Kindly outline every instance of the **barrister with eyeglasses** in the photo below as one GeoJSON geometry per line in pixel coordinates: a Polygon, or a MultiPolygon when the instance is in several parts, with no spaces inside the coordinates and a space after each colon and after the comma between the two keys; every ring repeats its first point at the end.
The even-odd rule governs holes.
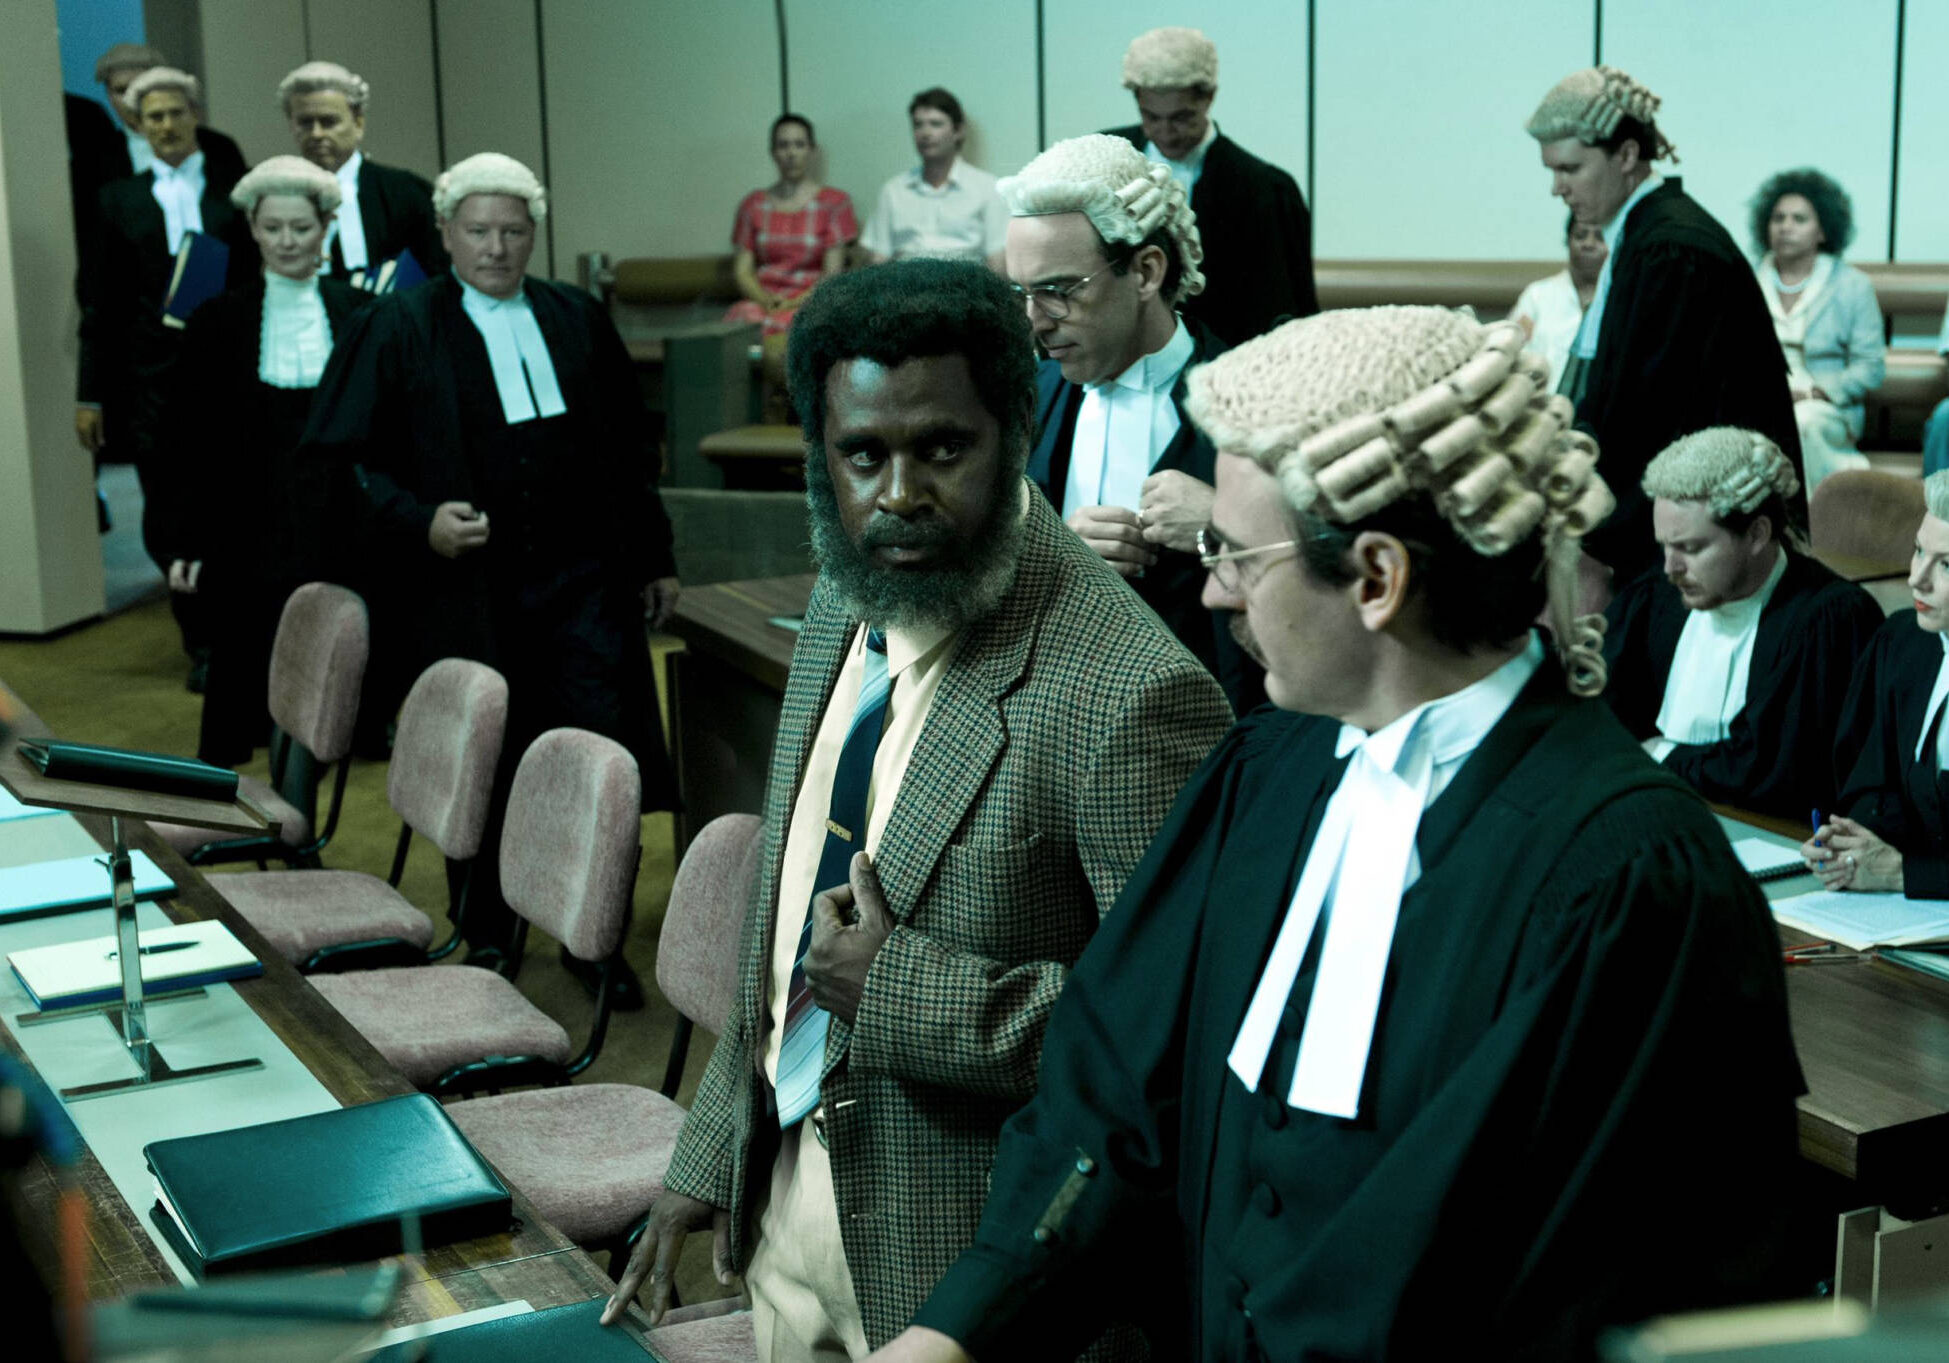
{"type": "Polygon", "coordinates": [[[1223,352],[1225,343],[1178,307],[1203,288],[1203,247],[1183,189],[1163,164],[1148,160],[1121,137],[1090,135],[1055,144],[998,187],[1011,215],[1005,250],[1005,273],[1025,307],[1043,359],[1037,374],[1037,431],[1027,472],[1072,529],[1119,574],[1220,681],[1237,713],[1263,701],[1263,673],[1231,635],[1230,612],[1213,612],[1199,601],[1204,575],[1195,556],[1197,531],[1209,520],[1215,454],[1183,410],[1189,372],[1223,352]]]}

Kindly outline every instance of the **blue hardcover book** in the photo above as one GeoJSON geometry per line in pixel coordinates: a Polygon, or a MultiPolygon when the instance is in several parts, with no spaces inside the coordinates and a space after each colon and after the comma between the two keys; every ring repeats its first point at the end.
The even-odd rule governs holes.
{"type": "MultiPolygon", "coordinates": [[[[106,854],[58,859],[0,870],[0,921],[46,916],[83,908],[103,907],[112,903],[112,888],[106,854]]],[[[174,882],[144,851],[131,852],[131,865],[136,899],[155,899],[175,889],[174,882]]]]}
{"type": "Polygon", "coordinates": [[[405,292],[427,281],[429,277],[410,250],[402,250],[399,255],[368,271],[354,271],[348,279],[355,286],[377,295],[405,292]]]}
{"type": "Polygon", "coordinates": [[[175,269],[163,306],[163,321],[166,326],[181,328],[200,305],[223,292],[226,285],[230,251],[224,242],[200,232],[186,233],[177,254],[175,269]]]}

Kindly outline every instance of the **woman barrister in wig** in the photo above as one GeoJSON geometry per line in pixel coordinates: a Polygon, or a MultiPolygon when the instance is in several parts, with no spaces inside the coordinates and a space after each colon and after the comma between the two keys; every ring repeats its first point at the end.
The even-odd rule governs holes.
{"type": "Polygon", "coordinates": [[[207,302],[190,318],[166,411],[166,436],[196,488],[183,502],[182,556],[169,566],[171,585],[210,598],[214,636],[198,751],[203,760],[235,766],[268,741],[267,678],[271,649],[285,599],[296,587],[329,571],[328,544],[337,517],[325,479],[305,474],[295,458],[312,400],[336,336],[371,297],[345,282],[317,276],[325,233],[342,196],[335,176],[297,156],[281,155],[262,162],[239,181],[230,198],[246,217],[262,258],[262,275],[207,302]]]}

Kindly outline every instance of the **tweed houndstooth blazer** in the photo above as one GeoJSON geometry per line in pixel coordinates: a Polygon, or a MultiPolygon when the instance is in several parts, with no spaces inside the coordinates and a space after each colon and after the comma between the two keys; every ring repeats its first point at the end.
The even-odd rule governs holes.
{"type": "MultiPolygon", "coordinates": [[[[901,1330],[953,1259],[974,1240],[1000,1126],[1034,1092],[1046,1019],[1066,976],[1166,815],[1178,790],[1230,724],[1219,686],[1126,585],[1063,524],[1041,496],[1032,496],[1017,579],[993,614],[965,628],[931,707],[878,848],[877,869],[896,926],[871,967],[854,1025],[832,1021],[821,1087],[842,1236],[868,1340],[877,1348],[901,1330]]],[[[814,591],[793,658],[766,791],[764,869],[742,936],[740,992],[680,1136],[664,1185],[731,1212],[733,1263],[748,1266],[778,1138],[761,1069],[777,886],[793,804],[819,721],[858,623],[837,610],[821,584],[814,591]]]]}

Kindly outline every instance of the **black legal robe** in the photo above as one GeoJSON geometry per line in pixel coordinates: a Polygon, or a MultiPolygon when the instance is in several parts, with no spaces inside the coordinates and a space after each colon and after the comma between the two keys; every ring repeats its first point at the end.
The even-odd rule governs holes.
{"type": "MultiPolygon", "coordinates": [[[[424,178],[405,169],[381,165],[366,157],[360,163],[356,192],[371,271],[408,249],[429,277],[437,276],[450,266],[431,199],[431,185],[424,178]]],[[[331,274],[343,278],[347,273],[338,236],[334,233],[331,249],[331,274]]]]}
{"type": "MultiPolygon", "coordinates": [[[[1618,500],[1614,513],[1584,541],[1588,552],[1615,570],[1618,583],[1628,582],[1657,559],[1649,501],[1640,486],[1651,459],[1680,437],[1720,424],[1756,430],[1773,440],[1799,467],[1800,447],[1783,354],[1752,266],[1721,225],[1683,191],[1679,177],[1670,177],[1630,210],[1620,249],[1611,261],[1611,284],[1576,421],[1600,444],[1600,472],[1618,500]]],[[[1788,507],[1795,522],[1805,526],[1805,496],[1797,493],[1788,507]]]]}
{"type": "Polygon", "coordinates": [[[1845,773],[1837,806],[1843,814],[1860,822],[1902,853],[1904,892],[1910,898],[1949,900],[1949,785],[1938,768],[1933,734],[1919,761],[1916,757],[1929,699],[1945,656],[1941,635],[1921,630],[1911,608],[1887,618],[1857,668],[1835,745],[1836,769],[1845,773]]]}
{"type": "MultiPolygon", "coordinates": [[[[164,325],[161,310],[175,269],[175,256],[169,251],[163,213],[153,194],[153,171],[114,181],[100,191],[94,243],[84,257],[80,280],[81,312],[76,401],[101,405],[110,458],[135,464],[145,494],[144,543],[152,558],[165,568],[172,554],[180,498],[186,494],[169,463],[161,438],[164,410],[183,331],[164,325]]],[[[237,179],[205,157],[205,191],[200,203],[203,231],[229,246],[229,286],[238,288],[260,274],[259,257],[244,217],[228,201],[237,179]]]]}
{"type": "MultiPolygon", "coordinates": [[[[197,592],[209,606],[211,646],[198,756],[226,766],[244,761],[268,739],[267,679],[270,655],[283,605],[292,591],[312,580],[344,581],[350,565],[339,562],[350,518],[350,498],[338,495],[316,463],[297,458],[315,389],[281,389],[259,379],[265,285],[261,276],[208,302],[194,314],[185,330],[164,424],[166,457],[195,495],[183,499],[172,532],[172,556],[203,563],[197,592]]],[[[339,339],[372,296],[338,280],[323,278],[318,283],[332,338],[339,339]]]]}
{"type": "MultiPolygon", "coordinates": [[[[1664,760],[1664,765],[1687,780],[1709,800],[1799,820],[1815,809],[1832,810],[1840,779],[1833,762],[1833,744],[1856,665],[1885,618],[1873,598],[1814,559],[1789,549],[1786,570],[1760,616],[1748,677],[1746,703],[1724,740],[1709,744],[1680,744],[1664,760]]],[[[1690,613],[1679,593],[1658,568],[1627,586],[1608,606],[1604,651],[1610,671],[1604,695],[1628,731],[1640,740],[1654,736],[1681,633],[1690,613]]]]}
{"type": "MultiPolygon", "coordinates": [[[[1200,600],[1207,574],[1196,554],[1160,548],[1158,560],[1141,577],[1125,580],[1222,685],[1235,714],[1244,714],[1264,702],[1264,671],[1239,645],[1229,629],[1234,612],[1210,610],[1200,600]]],[[[1037,378],[1036,435],[1026,470],[1029,477],[1061,515],[1076,423],[1085,389],[1064,379],[1059,363],[1045,359],[1039,363],[1037,378]]],[[[1228,347],[1208,327],[1187,316],[1185,322],[1194,350],[1171,390],[1180,428],[1154,466],[1155,472],[1178,470],[1210,486],[1215,480],[1215,450],[1210,440],[1193,422],[1184,407],[1189,371],[1223,353],[1228,347]]]]}
{"type": "Polygon", "coordinates": [[[1005,1127],[978,1240],[945,1276],[915,1322],[949,1332],[979,1358],[1062,1357],[1115,1309],[1155,1303],[1158,1358],[1203,1360],[1429,1358],[1465,1352],[1497,1360],[1578,1358],[1607,1322],[1783,1292],[1770,1264],[1797,1155],[1795,1098],[1803,1087],[1788,1029],[1777,937],[1765,903],[1696,793],[1647,760],[1604,705],[1568,697],[1560,669],[1548,660],[1423,818],[1417,840],[1422,876],[1403,898],[1358,1118],[1341,1121],[1286,1105],[1316,960],[1301,969],[1259,1095],[1246,1090],[1226,1061],[1344,761],[1335,759],[1336,722],[1266,709],[1240,722],[1193,779],[1069,979],[1048,1027],[1038,1096],[1005,1127]],[[1706,1215],[1710,1234],[1673,1233],[1706,1215]]]}
{"type": "Polygon", "coordinates": [[[462,310],[460,284],[448,273],[409,293],[387,297],[355,319],[336,345],[313,407],[303,453],[355,482],[369,557],[361,578],[374,624],[374,666],[387,681],[383,704],[394,706],[423,667],[447,656],[472,658],[499,669],[509,680],[508,771],[529,739],[558,724],[591,729],[629,746],[641,766],[646,809],[674,807],[674,789],[660,734],[640,593],[651,580],[676,575],[669,523],[654,485],[659,464],[632,364],[611,322],[596,300],[576,289],[531,277],[523,282],[568,408],[562,417],[507,424],[480,334],[462,310]],[[490,542],[454,561],[435,555],[426,538],[437,505],[467,501],[489,516],[490,542]]]}
{"type": "MultiPolygon", "coordinates": [[[[1205,290],[1182,303],[1182,310],[1208,327],[1230,347],[1261,334],[1282,321],[1319,312],[1312,260],[1310,215],[1296,182],[1288,172],[1249,153],[1220,131],[1209,146],[1190,199],[1204,251],[1205,290]]],[[[1142,151],[1149,140],[1139,125],[1109,130],[1142,151]]]]}

